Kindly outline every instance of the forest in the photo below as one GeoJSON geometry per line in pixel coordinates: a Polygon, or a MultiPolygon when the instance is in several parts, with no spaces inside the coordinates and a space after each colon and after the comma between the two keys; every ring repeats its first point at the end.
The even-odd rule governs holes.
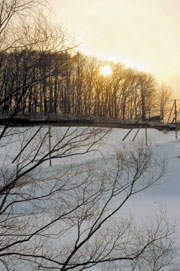
{"type": "Polygon", "coordinates": [[[53,114],[61,116],[83,118],[119,119],[126,120],[132,119],[141,120],[157,115],[163,120],[167,111],[167,107],[170,96],[170,88],[164,85],[160,86],[151,74],[125,67],[123,64],[103,61],[93,57],[86,56],[78,52],[71,50],[57,51],[43,50],[17,49],[0,53],[0,109],[1,115],[14,115],[31,114],[53,114]],[[100,71],[104,64],[108,64],[112,70],[112,74],[108,76],[104,76],[100,71]]]}

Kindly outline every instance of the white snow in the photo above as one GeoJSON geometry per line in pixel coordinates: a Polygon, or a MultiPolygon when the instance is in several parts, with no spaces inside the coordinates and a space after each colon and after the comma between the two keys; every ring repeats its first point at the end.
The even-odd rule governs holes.
{"type": "MultiPolygon", "coordinates": [[[[172,218],[175,217],[180,223],[180,132],[178,132],[178,139],[175,138],[175,132],[171,131],[166,133],[153,129],[148,129],[147,132],[148,143],[155,152],[162,157],[166,157],[168,163],[167,165],[166,174],[156,185],[129,201],[126,207],[125,213],[129,212],[138,217],[143,217],[148,213],[162,207],[166,209],[168,216],[172,218]]],[[[76,167],[76,164],[84,164],[86,160],[95,161],[96,166],[101,165],[101,161],[103,157],[110,159],[111,155],[117,150],[122,147],[126,149],[143,141],[145,145],[145,129],[140,129],[134,141],[132,141],[138,129],[133,129],[124,141],[122,141],[129,130],[114,128],[110,132],[103,140],[97,151],[88,155],[70,158],[70,162],[66,160],[60,164],[58,161],[53,161],[53,167],[50,169],[46,163],[47,168],[42,169],[44,173],[42,178],[45,178],[51,175],[58,168],[67,167],[72,161],[76,167]]],[[[14,164],[9,165],[9,161],[12,161],[12,157],[16,157],[20,145],[20,141],[23,142],[24,132],[25,128],[9,129],[9,136],[4,140],[9,143],[0,148],[0,164],[3,165],[5,156],[9,167],[14,168],[14,164]]],[[[53,128],[60,136],[66,128],[60,127],[53,128]]],[[[29,138],[36,128],[26,128],[26,137],[28,132],[29,138]]],[[[41,130],[42,136],[48,129],[46,126],[42,132],[41,130]]],[[[40,174],[39,169],[37,174],[40,174]]]]}
{"type": "MultiPolygon", "coordinates": [[[[176,219],[179,224],[180,222],[180,132],[178,132],[178,139],[175,138],[175,134],[172,130],[166,134],[161,131],[153,129],[148,129],[148,143],[156,154],[167,159],[167,164],[166,173],[159,182],[149,189],[140,194],[135,197],[133,197],[129,200],[121,214],[125,216],[131,215],[139,221],[148,219],[155,212],[161,209],[166,210],[167,216],[170,220],[176,219]]],[[[71,160],[75,165],[80,163],[83,164],[85,160],[89,159],[89,164],[94,162],[97,167],[101,165],[101,161],[104,157],[110,160],[114,152],[114,151],[122,147],[126,149],[143,141],[145,146],[145,130],[141,129],[133,142],[132,140],[138,129],[133,130],[124,141],[122,141],[128,131],[127,129],[112,129],[108,135],[103,140],[97,151],[85,157],[81,156],[72,157],[71,160]]],[[[0,151],[0,165],[3,166],[5,156],[6,157],[7,165],[13,170],[14,165],[9,165],[9,161],[17,155],[17,151],[20,143],[20,136],[16,134],[7,138],[8,145],[1,146],[0,151]]],[[[39,173],[39,178],[45,178],[50,175],[60,166],[58,162],[53,161],[53,165],[50,169],[47,163],[45,166],[43,176],[39,173]]],[[[63,128],[59,127],[60,128],[53,128],[60,134],[63,128]]],[[[63,168],[68,167],[68,160],[63,164],[63,168]]],[[[21,142],[23,142],[23,132],[21,135],[21,142]]],[[[14,134],[14,129],[10,131],[14,134]]],[[[19,130],[24,131],[21,127],[19,130]]],[[[31,136],[31,128],[29,132],[31,136]]]]}

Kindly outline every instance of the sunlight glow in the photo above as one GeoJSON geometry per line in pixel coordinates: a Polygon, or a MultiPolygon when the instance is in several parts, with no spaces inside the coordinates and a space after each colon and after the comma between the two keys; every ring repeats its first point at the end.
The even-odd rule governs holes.
{"type": "Polygon", "coordinates": [[[101,74],[105,76],[110,76],[112,73],[112,68],[108,65],[106,65],[102,67],[101,70],[101,74]]]}

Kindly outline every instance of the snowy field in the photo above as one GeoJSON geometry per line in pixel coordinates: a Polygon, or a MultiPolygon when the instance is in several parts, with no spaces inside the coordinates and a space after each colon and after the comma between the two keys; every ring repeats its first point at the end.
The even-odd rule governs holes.
{"type": "MultiPolygon", "coordinates": [[[[169,217],[178,219],[180,224],[180,132],[178,132],[178,137],[176,140],[174,131],[170,131],[166,134],[160,131],[153,129],[148,129],[148,143],[151,147],[160,157],[164,157],[167,161],[167,166],[165,176],[156,184],[152,188],[145,191],[131,202],[128,207],[129,211],[133,214],[144,217],[148,212],[148,216],[154,209],[162,208],[166,209],[169,217]]],[[[142,141],[145,142],[145,130],[141,129],[134,142],[132,140],[136,132],[136,129],[133,130],[123,142],[122,140],[129,130],[123,129],[112,129],[112,130],[108,137],[107,141],[103,147],[104,154],[107,156],[111,149],[118,149],[119,146],[123,146],[127,147],[134,144],[135,145],[142,141]]]]}
{"type": "MultiPolygon", "coordinates": [[[[165,211],[167,216],[170,221],[175,219],[179,227],[180,222],[180,133],[179,131],[177,140],[173,131],[166,133],[153,129],[148,129],[147,133],[148,139],[148,144],[155,154],[160,159],[165,158],[167,162],[166,172],[164,176],[153,186],[127,201],[125,208],[122,209],[121,214],[126,217],[132,215],[136,221],[144,221],[148,219],[160,210],[165,211]]],[[[103,139],[97,150],[89,154],[69,157],[59,164],[58,160],[52,160],[52,165],[50,168],[48,162],[42,165],[43,169],[42,171],[38,170],[34,172],[34,178],[45,180],[51,177],[53,172],[59,172],[63,177],[63,172],[67,172],[69,164],[71,164],[71,168],[74,172],[80,165],[82,173],[87,170],[87,160],[88,162],[88,167],[95,167],[99,170],[102,165],[104,160],[113,161],[114,152],[121,148],[127,149],[135,147],[139,144],[144,144],[145,148],[145,130],[141,128],[134,141],[132,141],[137,131],[135,128],[123,142],[122,140],[129,131],[125,129],[112,129],[103,139]]],[[[10,134],[6,139],[8,144],[1,143],[0,163],[1,167],[7,166],[9,170],[7,174],[11,174],[16,166],[17,159],[14,164],[9,163],[16,157],[21,141],[22,147],[24,142],[23,135],[23,128],[17,128],[17,135],[13,129],[10,134]],[[22,133],[18,134],[20,130],[22,133]]],[[[55,209],[57,201],[55,200],[52,202],[46,203],[46,208],[40,210],[33,206],[33,212],[38,212],[48,220],[48,214],[47,210],[55,209]]],[[[22,211],[17,204],[13,212],[22,213],[20,212],[27,213],[32,212],[32,206],[29,204],[25,204],[22,211]]],[[[60,134],[65,128],[52,128],[52,134],[54,129],[60,134]]],[[[44,186],[48,186],[50,182],[45,182],[44,186]]],[[[29,129],[29,134],[33,133],[32,132],[33,129],[29,129]]],[[[102,270],[98,268],[94,268],[90,270],[102,270]]],[[[32,185],[28,184],[25,189],[26,189],[32,185]]],[[[114,163],[110,163],[111,167],[114,163]]],[[[55,180],[51,180],[52,184],[55,180]]],[[[51,217],[51,210],[49,214],[51,217]]]]}

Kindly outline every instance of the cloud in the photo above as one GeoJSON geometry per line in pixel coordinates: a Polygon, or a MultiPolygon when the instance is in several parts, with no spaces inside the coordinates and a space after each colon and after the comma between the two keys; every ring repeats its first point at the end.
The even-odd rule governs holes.
{"type": "MultiPolygon", "coordinates": [[[[102,58],[118,60],[128,65],[132,65],[144,70],[152,73],[166,82],[167,78],[173,78],[173,74],[180,70],[180,57],[179,52],[180,36],[179,32],[180,18],[179,14],[180,4],[180,0],[132,0],[75,0],[52,0],[51,3],[60,21],[62,20],[65,24],[73,33],[77,39],[77,43],[81,44],[80,48],[84,53],[102,58]]],[[[176,92],[180,86],[180,80],[175,76],[176,80],[176,84],[169,79],[168,84],[176,85],[176,92]]]]}

